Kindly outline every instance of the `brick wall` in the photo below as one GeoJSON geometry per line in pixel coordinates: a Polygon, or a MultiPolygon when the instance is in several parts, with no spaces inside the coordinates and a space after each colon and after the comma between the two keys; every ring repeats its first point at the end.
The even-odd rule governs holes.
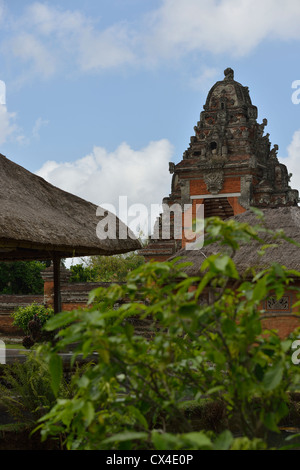
{"type": "MultiPolygon", "coordinates": [[[[12,325],[13,319],[11,314],[18,308],[28,306],[34,303],[41,305],[45,304],[49,306],[53,306],[53,284],[51,289],[50,282],[45,282],[45,295],[36,296],[30,295],[17,296],[7,295],[0,295],[0,336],[20,336],[24,333],[12,325]]],[[[61,288],[62,309],[68,311],[78,308],[84,308],[87,304],[90,291],[98,287],[109,287],[111,283],[62,283],[61,288]]]]}
{"type": "MultiPolygon", "coordinates": [[[[273,329],[277,330],[281,338],[285,338],[296,328],[300,326],[300,318],[296,317],[297,311],[291,307],[297,301],[297,291],[293,292],[289,291],[283,298],[280,304],[277,303],[275,298],[269,305],[267,300],[262,307],[265,311],[266,318],[264,318],[263,323],[264,328],[273,329]]],[[[45,284],[45,296],[24,296],[0,295],[0,336],[14,336],[22,335],[22,332],[12,326],[13,319],[11,315],[18,307],[31,305],[32,303],[52,305],[53,297],[53,283],[49,274],[45,284]]],[[[62,309],[66,311],[70,311],[77,308],[83,308],[87,305],[89,294],[93,289],[100,287],[108,288],[112,283],[69,283],[66,281],[61,284],[61,291],[62,309]]]]}
{"type": "Polygon", "coordinates": [[[287,338],[294,330],[300,326],[300,317],[298,318],[287,315],[281,317],[280,314],[275,314],[267,318],[262,321],[263,328],[277,330],[279,335],[281,339],[287,338]]]}
{"type": "Polygon", "coordinates": [[[21,307],[25,307],[32,304],[32,303],[43,304],[44,300],[44,296],[42,295],[37,296],[29,295],[0,295],[0,335],[19,335],[23,333],[20,330],[12,326],[13,320],[11,315],[17,308],[21,307]]]}
{"type": "MultiPolygon", "coordinates": [[[[241,190],[241,186],[240,177],[230,176],[225,179],[222,189],[218,194],[239,193],[241,190]]],[[[207,188],[205,181],[200,179],[190,180],[190,196],[194,196],[210,194],[207,188]]]]}

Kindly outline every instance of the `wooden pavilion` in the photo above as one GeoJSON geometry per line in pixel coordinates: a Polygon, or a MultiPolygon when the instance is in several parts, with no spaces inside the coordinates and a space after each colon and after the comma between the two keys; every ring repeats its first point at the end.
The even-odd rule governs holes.
{"type": "Polygon", "coordinates": [[[96,232],[97,226],[101,219],[97,214],[97,206],[50,184],[40,177],[28,171],[0,154],[0,172],[1,176],[0,195],[0,261],[35,260],[52,260],[54,272],[54,312],[60,312],[60,264],[62,258],[79,257],[93,255],[111,255],[124,253],[140,249],[142,245],[125,224],[115,217],[117,230],[115,239],[109,238],[99,239],[96,232]],[[122,232],[122,239],[118,236],[122,232]]]}

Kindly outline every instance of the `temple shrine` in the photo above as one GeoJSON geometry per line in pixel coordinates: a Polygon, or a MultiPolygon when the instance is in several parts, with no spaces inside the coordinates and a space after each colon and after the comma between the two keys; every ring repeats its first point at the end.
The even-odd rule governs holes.
{"type": "MultiPolygon", "coordinates": [[[[191,137],[189,146],[179,164],[169,163],[169,170],[172,175],[171,194],[162,200],[165,207],[171,207],[175,204],[181,205],[183,213],[187,204],[195,211],[196,205],[204,204],[204,217],[217,216],[224,219],[244,213],[251,207],[264,208],[273,208],[298,206],[299,196],[298,192],[290,187],[290,175],[285,165],[278,161],[278,145],[271,145],[269,133],[265,133],[267,118],[261,123],[257,122],[258,113],[250,98],[249,88],[234,80],[234,71],[228,67],[224,73],[224,80],[216,82],[209,92],[198,123],[194,128],[195,135],[191,137]]],[[[185,234],[178,234],[172,227],[174,218],[170,218],[170,236],[166,238],[160,229],[163,218],[163,212],[156,222],[155,233],[159,234],[151,237],[149,245],[141,251],[146,260],[164,261],[186,246],[185,234]]]]}

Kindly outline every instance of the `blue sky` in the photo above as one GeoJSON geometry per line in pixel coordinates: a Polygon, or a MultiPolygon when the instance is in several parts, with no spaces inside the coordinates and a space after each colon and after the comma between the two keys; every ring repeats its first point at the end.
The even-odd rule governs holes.
{"type": "Polygon", "coordinates": [[[271,143],[279,145],[279,157],[293,174],[292,185],[300,190],[300,105],[292,103],[292,83],[300,79],[299,53],[300,49],[300,0],[155,0],[64,0],[58,1],[0,0],[0,79],[6,83],[6,106],[0,106],[0,152],[12,160],[56,185],[97,204],[110,203],[117,205],[118,195],[128,195],[130,203],[158,204],[170,191],[169,161],[179,162],[187,147],[211,86],[223,77],[224,68],[231,67],[235,70],[235,79],[249,88],[252,100],[259,110],[259,121],[267,117],[271,143]]]}

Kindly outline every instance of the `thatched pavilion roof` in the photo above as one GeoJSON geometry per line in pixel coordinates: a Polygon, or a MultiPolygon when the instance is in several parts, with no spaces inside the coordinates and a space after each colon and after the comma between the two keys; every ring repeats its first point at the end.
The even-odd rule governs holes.
{"type": "MultiPolygon", "coordinates": [[[[243,244],[233,257],[233,259],[239,272],[242,274],[250,267],[260,270],[268,267],[275,262],[285,266],[289,269],[300,270],[300,248],[296,245],[282,239],[273,240],[271,234],[259,232],[259,236],[263,239],[266,244],[271,244],[275,243],[278,246],[273,246],[267,249],[264,255],[260,256],[257,252],[260,246],[258,242],[254,241],[250,243],[243,244]]],[[[300,244],[300,209],[297,205],[290,207],[282,207],[271,209],[261,209],[264,215],[264,223],[258,220],[256,215],[250,210],[233,217],[237,222],[246,223],[252,226],[262,225],[273,232],[280,230],[284,231],[287,237],[294,240],[300,244]]],[[[199,270],[205,258],[213,254],[228,252],[226,248],[214,243],[197,250],[188,250],[182,249],[169,259],[173,259],[180,256],[183,260],[194,264],[184,269],[189,276],[195,276],[199,275],[199,270]]]]}
{"type": "MultiPolygon", "coordinates": [[[[10,260],[53,259],[54,255],[63,258],[76,256],[101,255],[110,255],[132,251],[141,248],[140,243],[131,232],[126,239],[110,239],[100,240],[96,234],[96,227],[100,220],[96,215],[97,206],[80,198],[51,185],[42,178],[26,170],[0,154],[0,173],[1,177],[0,194],[0,260],[10,260]]],[[[118,223],[127,229],[125,225],[117,219],[118,223]]]]}

